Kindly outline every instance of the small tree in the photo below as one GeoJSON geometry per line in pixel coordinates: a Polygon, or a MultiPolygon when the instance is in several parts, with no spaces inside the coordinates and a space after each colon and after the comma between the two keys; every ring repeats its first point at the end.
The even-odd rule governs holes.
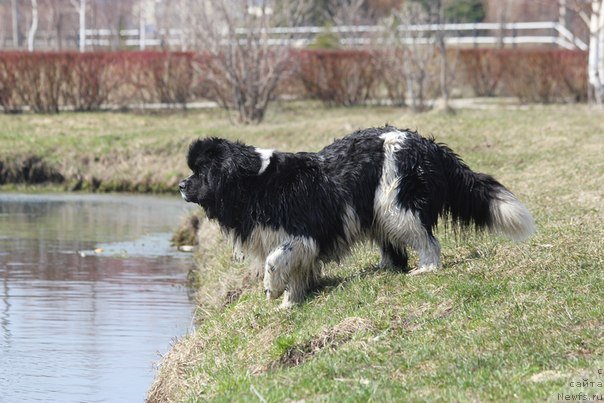
{"type": "Polygon", "coordinates": [[[239,121],[243,123],[258,123],[263,120],[269,103],[275,98],[277,86],[288,70],[291,63],[287,46],[279,46],[292,38],[293,32],[286,30],[279,37],[271,36],[270,29],[274,27],[293,27],[301,24],[308,10],[307,3],[293,0],[277,1],[268,0],[250,3],[244,0],[232,0],[198,1],[190,0],[182,2],[188,9],[186,28],[188,36],[192,39],[191,47],[199,50],[203,57],[200,69],[207,95],[215,100],[225,109],[237,111],[239,121]]]}
{"type": "Polygon", "coordinates": [[[75,0],[71,0],[72,5],[78,14],[79,18],[79,51],[84,53],[86,45],[86,0],[81,0],[77,1],[75,0]]]}
{"type": "Polygon", "coordinates": [[[590,88],[591,98],[596,104],[604,105],[604,4],[602,0],[592,0],[591,15],[589,21],[590,40],[589,43],[588,76],[590,88]]]}
{"type": "Polygon", "coordinates": [[[566,7],[572,7],[589,29],[589,44],[588,67],[588,97],[594,104],[604,105],[604,0],[575,0],[571,3],[560,0],[560,10],[566,7]]]}
{"type": "Polygon", "coordinates": [[[28,31],[28,51],[33,52],[35,43],[35,37],[38,27],[38,7],[37,0],[31,0],[31,12],[32,16],[31,23],[30,27],[28,31]]]}
{"type": "Polygon", "coordinates": [[[427,24],[431,22],[430,16],[422,4],[415,2],[406,2],[389,17],[383,20],[385,36],[382,41],[385,45],[379,55],[381,68],[390,96],[396,93],[396,104],[407,104],[413,111],[422,111],[428,108],[428,99],[435,95],[438,84],[438,69],[434,67],[436,56],[435,37],[431,34],[416,30],[410,30],[405,27],[414,24],[427,24]],[[401,89],[407,91],[404,97],[401,89]]]}

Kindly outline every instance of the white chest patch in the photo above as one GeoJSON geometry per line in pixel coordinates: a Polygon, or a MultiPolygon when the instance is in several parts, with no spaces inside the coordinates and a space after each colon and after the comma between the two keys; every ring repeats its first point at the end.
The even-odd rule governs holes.
{"type": "Polygon", "coordinates": [[[268,167],[270,163],[270,160],[272,156],[274,151],[273,149],[269,149],[255,148],[255,150],[259,155],[261,159],[261,166],[258,172],[258,175],[261,175],[268,167]]]}

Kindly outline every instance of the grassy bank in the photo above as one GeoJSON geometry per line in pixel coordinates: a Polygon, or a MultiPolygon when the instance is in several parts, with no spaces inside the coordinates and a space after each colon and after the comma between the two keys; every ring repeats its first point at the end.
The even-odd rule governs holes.
{"type": "Polygon", "coordinates": [[[63,113],[59,115],[0,115],[0,186],[10,189],[52,184],[51,189],[99,191],[174,192],[180,179],[188,174],[184,156],[191,139],[205,135],[251,139],[261,145],[293,149],[308,147],[317,147],[330,137],[342,135],[354,128],[366,126],[366,114],[373,114],[375,124],[393,121],[400,115],[400,111],[393,108],[365,109],[344,109],[323,111],[320,104],[288,104],[271,108],[266,124],[259,126],[234,126],[225,113],[219,110],[208,110],[184,112],[163,112],[155,114],[115,113],[63,113]]]}
{"type": "Polygon", "coordinates": [[[604,208],[604,113],[584,107],[551,106],[516,110],[463,110],[452,116],[435,113],[413,115],[391,108],[319,110],[282,109],[265,124],[257,127],[235,127],[189,114],[186,122],[172,120],[179,141],[184,142],[192,118],[200,125],[187,134],[204,133],[242,139],[260,146],[290,150],[315,150],[357,127],[389,123],[418,130],[450,145],[476,170],[491,173],[512,189],[534,214],[539,231],[524,245],[481,234],[458,237],[440,228],[444,270],[437,273],[414,277],[377,268],[378,252],[369,245],[359,245],[345,262],[325,266],[323,286],[303,304],[289,311],[277,310],[279,301],[266,302],[260,286],[246,278],[245,264],[232,261],[230,249],[212,224],[201,223],[197,276],[199,289],[198,325],[194,332],[178,341],[164,358],[148,397],[152,401],[217,401],[346,400],[556,400],[565,395],[584,393],[604,395],[598,370],[604,369],[604,281],[604,208]]]}
{"type": "Polygon", "coordinates": [[[196,331],[178,341],[163,360],[149,395],[149,400],[343,400],[438,400],[558,399],[557,394],[604,393],[603,389],[570,386],[573,381],[603,381],[597,370],[604,367],[604,310],[602,303],[604,296],[604,208],[604,113],[585,107],[548,106],[516,110],[462,110],[453,116],[434,113],[413,115],[396,108],[354,108],[325,110],[317,105],[288,104],[272,108],[266,122],[259,126],[233,126],[221,111],[198,111],[144,115],[113,113],[67,113],[55,116],[35,115],[0,115],[0,183],[6,188],[52,179],[51,189],[172,191],[187,172],[184,155],[192,138],[209,135],[245,140],[258,146],[288,150],[315,150],[356,128],[389,123],[418,130],[450,145],[476,170],[492,173],[518,195],[534,214],[539,231],[530,241],[520,245],[482,234],[469,234],[460,239],[440,228],[444,269],[438,273],[415,277],[377,269],[378,252],[369,245],[360,245],[345,262],[326,266],[324,285],[301,306],[289,311],[276,310],[279,302],[265,302],[260,285],[246,279],[245,264],[232,261],[230,248],[213,225],[201,223],[197,276],[199,303],[196,331]]]}

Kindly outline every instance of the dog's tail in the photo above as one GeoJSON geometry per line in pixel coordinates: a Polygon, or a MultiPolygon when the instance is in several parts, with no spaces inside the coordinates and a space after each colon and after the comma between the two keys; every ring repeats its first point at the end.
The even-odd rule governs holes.
{"type": "Polygon", "coordinates": [[[486,174],[473,172],[450,148],[444,145],[438,145],[446,174],[448,183],[444,206],[444,213],[452,218],[453,222],[466,226],[473,224],[480,228],[487,228],[492,232],[501,234],[515,241],[523,241],[535,232],[533,217],[524,205],[505,187],[491,176],[486,174]]]}

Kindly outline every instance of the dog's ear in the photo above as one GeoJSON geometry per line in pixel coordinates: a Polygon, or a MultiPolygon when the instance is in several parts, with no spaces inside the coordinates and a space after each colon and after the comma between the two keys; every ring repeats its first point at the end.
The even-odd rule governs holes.
{"type": "Polygon", "coordinates": [[[199,139],[195,141],[190,145],[187,158],[187,163],[190,169],[195,172],[205,165],[209,164],[213,161],[222,157],[225,150],[224,140],[216,138],[208,138],[206,139],[199,139]]]}

